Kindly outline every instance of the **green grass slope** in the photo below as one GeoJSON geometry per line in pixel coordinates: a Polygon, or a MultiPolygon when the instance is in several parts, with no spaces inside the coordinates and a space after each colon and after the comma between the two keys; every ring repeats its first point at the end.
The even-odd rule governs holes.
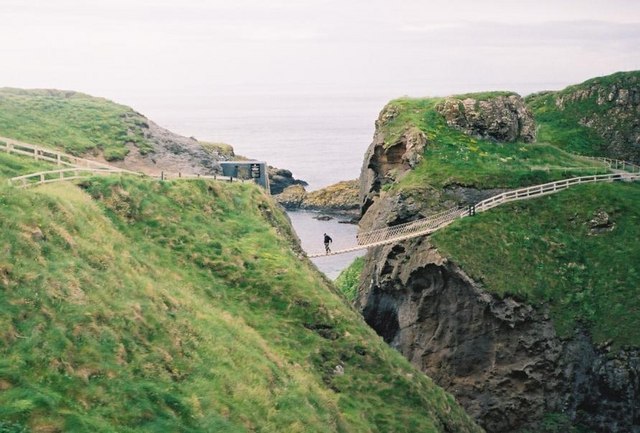
{"type": "MultiPolygon", "coordinates": [[[[0,186],[0,327],[0,431],[183,432],[480,432],[451,397],[410,366],[398,353],[387,347],[306,260],[300,258],[291,247],[291,227],[275,204],[254,186],[200,181],[174,183],[114,177],[85,180],[80,188],[61,183],[28,190],[0,186]]],[[[16,170],[3,165],[0,174],[5,177],[16,170]]]]}
{"type": "Polygon", "coordinates": [[[38,144],[47,145],[75,155],[94,154],[102,153],[107,160],[122,160],[128,153],[127,144],[134,144],[143,154],[152,150],[152,145],[144,138],[142,128],[147,126],[147,119],[130,108],[107,100],[71,91],[45,90],[27,90],[7,88],[0,88],[0,135],[38,144]]]}
{"type": "Polygon", "coordinates": [[[558,92],[544,92],[528,96],[525,101],[534,114],[539,128],[538,141],[551,143],[571,152],[587,155],[602,156],[640,161],[640,153],[634,143],[640,131],[638,126],[637,101],[633,102],[633,91],[637,92],[640,87],[640,71],[614,73],[608,76],[594,78],[577,85],[570,86],[558,92]],[[620,89],[628,92],[626,98],[620,93],[620,89]]]}
{"type": "Polygon", "coordinates": [[[0,151],[0,181],[2,184],[6,184],[9,178],[20,176],[26,174],[33,173],[41,171],[54,170],[60,169],[61,167],[44,161],[40,161],[10,154],[0,151]]]}
{"type": "MultiPolygon", "coordinates": [[[[443,116],[438,113],[434,107],[444,100],[440,98],[426,98],[420,99],[402,98],[390,102],[386,109],[392,109],[397,113],[393,118],[384,124],[379,132],[383,134],[386,146],[396,142],[407,129],[416,127],[425,133],[428,140],[423,161],[391,188],[397,190],[407,190],[429,186],[440,188],[451,185],[472,186],[478,188],[513,188],[592,173],[601,173],[605,172],[602,166],[575,156],[549,144],[501,143],[474,138],[448,126],[443,116]]],[[[502,95],[506,92],[483,94],[470,94],[465,96],[481,99],[502,95]]]]}
{"type": "Polygon", "coordinates": [[[346,268],[341,272],[335,281],[335,285],[344,295],[348,301],[353,302],[357,296],[357,291],[362,272],[363,272],[365,262],[364,257],[358,257],[346,268]]]}
{"type": "Polygon", "coordinates": [[[617,183],[583,185],[547,197],[512,203],[460,221],[434,234],[431,240],[439,250],[457,263],[487,290],[501,296],[511,295],[535,305],[549,305],[557,329],[566,337],[579,325],[587,329],[598,344],[609,340],[616,345],[640,345],[640,249],[637,244],[640,237],[640,184],[617,183]],[[590,227],[600,212],[606,212],[613,226],[612,230],[592,231],[590,227]]]}

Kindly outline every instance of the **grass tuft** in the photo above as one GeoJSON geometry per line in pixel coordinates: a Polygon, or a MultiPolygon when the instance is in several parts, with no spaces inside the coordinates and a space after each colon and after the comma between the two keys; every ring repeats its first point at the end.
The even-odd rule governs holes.
{"type": "Polygon", "coordinates": [[[358,257],[345,269],[340,273],[335,282],[336,286],[345,296],[351,303],[356,299],[359,282],[364,266],[364,257],[358,257]]]}

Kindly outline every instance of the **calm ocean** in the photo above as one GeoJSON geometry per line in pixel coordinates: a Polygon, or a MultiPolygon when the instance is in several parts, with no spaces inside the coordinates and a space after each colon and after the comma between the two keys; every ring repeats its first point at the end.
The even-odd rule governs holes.
{"type": "Polygon", "coordinates": [[[310,96],[306,95],[284,96],[258,95],[242,96],[235,95],[227,97],[214,97],[183,102],[155,100],[146,104],[152,109],[144,112],[158,124],[182,135],[193,136],[203,141],[225,142],[233,145],[237,154],[266,161],[270,165],[291,170],[296,178],[309,182],[309,190],[317,189],[342,180],[356,179],[359,174],[365,150],[372,140],[375,118],[389,98],[354,96],[310,96]]]}

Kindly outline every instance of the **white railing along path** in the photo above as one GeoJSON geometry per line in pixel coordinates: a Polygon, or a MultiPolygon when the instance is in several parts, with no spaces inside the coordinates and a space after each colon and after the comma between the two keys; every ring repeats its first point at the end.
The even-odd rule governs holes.
{"type": "Polygon", "coordinates": [[[89,177],[93,175],[114,175],[129,174],[139,176],[147,176],[161,180],[173,180],[177,179],[184,180],[206,179],[230,182],[245,182],[245,180],[226,176],[212,175],[205,175],[164,172],[160,175],[147,175],[143,173],[124,169],[108,164],[77,157],[41,146],[22,142],[17,140],[5,137],[0,137],[0,150],[12,154],[27,156],[37,160],[45,161],[70,168],[62,169],[45,171],[19,176],[9,179],[9,184],[21,187],[28,187],[48,183],[72,180],[89,177]]]}
{"type": "Polygon", "coordinates": [[[483,212],[503,204],[519,200],[530,199],[556,193],[576,185],[598,182],[631,181],[640,181],[640,167],[627,162],[627,166],[635,172],[622,172],[611,174],[583,176],[518,189],[502,193],[481,201],[465,209],[461,208],[455,208],[411,222],[361,233],[356,236],[356,244],[352,247],[330,252],[329,254],[318,252],[307,255],[312,258],[346,253],[383,245],[430,234],[448,225],[454,221],[474,214],[478,212],[483,212]]]}
{"type": "Polygon", "coordinates": [[[118,169],[111,165],[87,159],[81,158],[41,146],[22,142],[17,140],[5,137],[0,137],[0,150],[8,153],[31,157],[36,160],[41,160],[54,163],[58,165],[87,168],[118,169]]]}

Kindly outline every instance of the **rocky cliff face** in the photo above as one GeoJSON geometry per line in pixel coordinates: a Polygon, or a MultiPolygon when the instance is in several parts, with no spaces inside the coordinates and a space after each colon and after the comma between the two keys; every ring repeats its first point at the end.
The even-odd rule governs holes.
{"type": "Polygon", "coordinates": [[[286,169],[282,169],[270,166],[269,166],[268,170],[268,174],[270,183],[270,191],[272,195],[280,194],[287,188],[293,186],[300,186],[303,190],[308,184],[304,181],[299,179],[295,179],[291,171],[286,169]]]}
{"type": "Polygon", "coordinates": [[[640,427],[640,353],[637,349],[611,352],[609,347],[594,347],[588,336],[578,332],[568,340],[559,338],[544,309],[537,309],[509,297],[501,299],[486,292],[453,263],[443,258],[424,238],[377,249],[368,256],[359,294],[356,302],[365,319],[387,342],[398,350],[417,367],[454,395],[470,414],[489,432],[510,432],[536,427],[545,413],[559,413],[598,432],[636,432],[640,427]]]}
{"type": "Polygon", "coordinates": [[[536,128],[532,113],[526,106],[520,95],[513,94],[506,96],[498,96],[485,100],[481,100],[468,97],[463,99],[454,97],[447,98],[440,104],[436,108],[445,118],[449,126],[454,127],[472,136],[485,139],[491,139],[502,142],[513,142],[519,140],[526,142],[534,142],[536,138],[536,128]]]}
{"type": "Polygon", "coordinates": [[[395,107],[387,106],[382,111],[376,121],[376,130],[373,141],[366,152],[360,178],[360,193],[362,214],[364,214],[379,194],[384,185],[393,183],[409,170],[415,167],[422,159],[422,155],[427,144],[426,135],[419,129],[415,127],[409,127],[402,133],[397,141],[385,145],[384,126],[398,114],[395,107]]]}
{"type": "MultiPolygon", "coordinates": [[[[544,308],[531,306],[511,297],[499,298],[489,293],[465,274],[456,264],[442,257],[424,237],[370,250],[367,256],[356,304],[366,320],[387,342],[398,350],[417,367],[454,395],[466,409],[490,433],[535,430],[545,414],[557,413],[574,423],[582,424],[597,432],[640,432],[640,351],[633,349],[612,351],[610,347],[593,345],[589,336],[579,330],[568,339],[559,338],[544,308]]],[[[418,195],[403,191],[387,191],[384,186],[397,180],[412,168],[407,155],[414,141],[428,147],[428,139],[408,130],[395,143],[385,144],[384,124],[398,114],[385,108],[376,124],[376,135],[366,154],[360,180],[362,210],[361,229],[366,230],[411,220],[456,204],[473,203],[500,192],[453,186],[440,190],[421,190],[418,195]]],[[[471,135],[502,141],[535,140],[535,123],[519,98],[499,97],[497,101],[480,101],[467,98],[447,98],[437,108],[450,125],[471,135]]]]}
{"type": "Polygon", "coordinates": [[[605,141],[605,153],[614,157],[627,160],[640,161],[640,77],[632,76],[625,80],[605,86],[595,83],[583,89],[579,89],[564,95],[560,95],[555,99],[555,103],[559,110],[563,111],[569,105],[591,100],[595,102],[598,108],[604,109],[585,113],[579,120],[580,124],[596,131],[605,141]]]}
{"type": "Polygon", "coordinates": [[[151,143],[154,151],[142,154],[134,144],[127,145],[129,152],[123,161],[109,161],[110,164],[124,168],[156,175],[163,171],[170,172],[178,172],[194,174],[210,174],[221,172],[219,162],[227,160],[228,156],[215,149],[205,146],[193,137],[185,137],[170,131],[145,118],[146,122],[139,125],[145,138],[151,143]]]}
{"type": "MultiPolygon", "coordinates": [[[[408,125],[396,140],[389,142],[386,133],[387,125],[399,115],[398,110],[394,105],[390,104],[383,109],[376,121],[376,128],[372,143],[366,151],[360,177],[361,229],[366,230],[409,221],[449,207],[474,203],[502,191],[497,189],[484,191],[455,186],[439,190],[427,187],[407,193],[385,194],[384,188],[399,180],[422,161],[424,152],[429,145],[427,135],[416,126],[408,125]]],[[[523,141],[530,142],[535,140],[535,122],[531,113],[520,96],[513,94],[507,96],[501,95],[486,99],[449,97],[436,105],[436,111],[446,119],[448,125],[473,136],[503,142],[523,141]]]]}

